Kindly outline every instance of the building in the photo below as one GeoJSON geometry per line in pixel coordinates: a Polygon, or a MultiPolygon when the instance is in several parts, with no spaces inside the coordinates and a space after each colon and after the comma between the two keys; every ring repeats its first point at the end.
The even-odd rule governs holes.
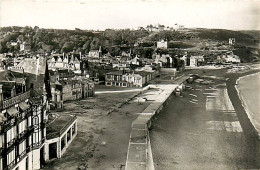
{"type": "Polygon", "coordinates": [[[26,42],[22,42],[20,45],[20,51],[30,51],[31,49],[31,45],[30,44],[26,42]]]}
{"type": "Polygon", "coordinates": [[[21,61],[17,65],[10,68],[11,71],[21,73],[28,73],[37,75],[44,74],[45,72],[45,65],[46,67],[45,60],[44,56],[34,56],[30,58],[25,58],[21,59],[21,61]]]}
{"type": "MultiPolygon", "coordinates": [[[[47,132],[46,127],[58,130],[61,141],[61,150],[60,155],[56,157],[59,158],[66,151],[65,146],[67,149],[69,142],[70,144],[76,135],[77,131],[76,117],[62,118],[56,118],[58,119],[49,121],[49,103],[47,99],[44,86],[40,93],[38,91],[40,88],[36,82],[35,87],[31,84],[31,88],[28,88],[28,84],[34,81],[26,81],[31,79],[29,77],[23,78],[6,78],[9,74],[3,71],[0,75],[0,152],[0,170],[34,170],[41,169],[50,158],[51,150],[49,148],[52,139],[56,140],[56,138],[47,138],[47,132]],[[57,126],[57,124],[62,126],[60,130],[57,126]],[[67,139],[63,141],[65,135],[67,139]]],[[[41,80],[39,84],[44,84],[41,80]]]]}
{"type": "Polygon", "coordinates": [[[82,66],[81,57],[81,53],[80,55],[72,54],[64,55],[66,54],[52,54],[52,55],[48,57],[48,68],[51,70],[67,69],[72,70],[72,71],[77,73],[81,73],[82,66]]]}
{"type": "Polygon", "coordinates": [[[48,125],[46,131],[47,133],[45,145],[45,151],[46,155],[45,156],[45,160],[48,161],[56,158],[60,158],[64,154],[68,147],[76,136],[77,134],[77,116],[63,115],[61,116],[55,117],[55,119],[49,124],[48,125]]]}
{"type": "Polygon", "coordinates": [[[101,47],[100,45],[99,50],[90,50],[88,56],[90,58],[98,58],[102,57],[102,52],[101,47]]]}
{"type": "Polygon", "coordinates": [[[185,62],[189,64],[188,66],[192,67],[196,67],[200,66],[204,64],[204,57],[202,56],[192,56],[189,58],[189,62],[185,62]]]}
{"type": "Polygon", "coordinates": [[[240,63],[241,61],[239,57],[240,56],[235,55],[232,53],[230,54],[225,55],[221,58],[223,59],[225,63],[240,63]]]}
{"type": "Polygon", "coordinates": [[[117,71],[106,73],[105,80],[105,85],[107,86],[126,87],[142,87],[156,76],[156,71],[154,70],[150,71],[143,71],[133,72],[117,71]]]}
{"type": "Polygon", "coordinates": [[[26,91],[25,84],[21,84],[14,82],[5,82],[0,82],[0,169],[7,170],[12,169],[16,170],[21,169],[26,169],[30,170],[35,169],[40,169],[43,165],[45,160],[44,157],[44,145],[46,134],[46,123],[48,119],[47,111],[47,107],[48,103],[46,97],[42,96],[39,98],[31,100],[30,98],[31,90],[26,91]]]}
{"type": "Polygon", "coordinates": [[[95,92],[95,88],[94,83],[85,77],[81,76],[75,76],[71,71],[67,70],[59,70],[51,74],[51,95],[52,93],[51,103],[54,108],[62,108],[63,106],[63,102],[71,100],[75,100],[89,97],[93,97],[95,92]]]}
{"type": "Polygon", "coordinates": [[[229,45],[234,45],[236,42],[235,38],[229,38],[229,45]]]}
{"type": "Polygon", "coordinates": [[[125,60],[119,61],[115,60],[113,61],[112,62],[112,68],[118,70],[130,70],[131,64],[131,60],[125,60]]]}
{"type": "Polygon", "coordinates": [[[163,40],[159,41],[157,43],[157,48],[160,49],[167,49],[168,47],[168,42],[163,40]]]}

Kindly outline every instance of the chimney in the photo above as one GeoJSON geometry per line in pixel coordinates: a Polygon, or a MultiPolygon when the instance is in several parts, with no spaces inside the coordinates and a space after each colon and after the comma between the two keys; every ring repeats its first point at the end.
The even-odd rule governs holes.
{"type": "Polygon", "coordinates": [[[2,109],[3,105],[3,91],[2,90],[3,84],[0,84],[0,109],[2,109]]]}

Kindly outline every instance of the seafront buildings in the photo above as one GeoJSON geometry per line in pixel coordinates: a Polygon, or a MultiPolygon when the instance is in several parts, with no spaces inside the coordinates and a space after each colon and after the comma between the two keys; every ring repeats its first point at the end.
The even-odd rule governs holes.
{"type": "Polygon", "coordinates": [[[158,74],[159,73],[155,70],[151,70],[147,71],[140,71],[132,72],[117,71],[106,73],[105,81],[105,85],[107,86],[126,87],[142,87],[146,84],[151,80],[155,78],[158,74]]]}
{"type": "Polygon", "coordinates": [[[46,86],[42,81],[43,86],[42,93],[38,93],[39,87],[35,87],[34,84],[27,84],[27,78],[22,75],[21,77],[8,77],[9,74],[14,75],[10,72],[6,73],[1,71],[1,74],[5,75],[6,80],[1,80],[0,83],[0,170],[12,170],[25,169],[29,170],[40,169],[48,161],[52,159],[61,157],[77,134],[77,118],[74,116],[66,115],[53,116],[50,112],[49,105],[49,101],[47,97],[46,86]]]}
{"type": "Polygon", "coordinates": [[[48,116],[47,109],[48,102],[46,96],[43,95],[38,98],[30,98],[33,89],[27,89],[25,85],[18,82],[0,82],[0,141],[0,169],[40,169],[44,162],[44,154],[48,154],[44,150],[44,144],[46,136],[46,124],[48,120],[48,116]]]}

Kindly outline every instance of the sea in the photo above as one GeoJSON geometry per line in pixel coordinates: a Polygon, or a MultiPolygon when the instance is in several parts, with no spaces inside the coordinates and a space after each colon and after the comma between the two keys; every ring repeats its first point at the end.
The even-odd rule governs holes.
{"type": "Polygon", "coordinates": [[[239,79],[238,78],[237,84],[236,86],[239,93],[240,98],[251,122],[253,123],[253,125],[260,134],[260,72],[254,74],[248,75],[239,79]]]}

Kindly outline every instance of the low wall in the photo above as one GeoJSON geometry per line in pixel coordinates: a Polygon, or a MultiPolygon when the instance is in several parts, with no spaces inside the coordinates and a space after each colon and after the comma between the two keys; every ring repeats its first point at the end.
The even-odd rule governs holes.
{"type": "Polygon", "coordinates": [[[176,79],[173,84],[164,85],[160,85],[160,89],[163,91],[159,94],[161,95],[156,96],[153,102],[141,113],[139,115],[133,122],[132,125],[132,130],[130,136],[129,144],[128,148],[126,166],[125,170],[154,170],[154,166],[150,141],[149,134],[149,128],[151,127],[152,119],[154,115],[159,113],[168,102],[167,102],[170,97],[173,93],[175,89],[181,86],[181,89],[183,89],[185,85],[180,85],[190,77],[188,76],[183,76],[176,79]]]}

